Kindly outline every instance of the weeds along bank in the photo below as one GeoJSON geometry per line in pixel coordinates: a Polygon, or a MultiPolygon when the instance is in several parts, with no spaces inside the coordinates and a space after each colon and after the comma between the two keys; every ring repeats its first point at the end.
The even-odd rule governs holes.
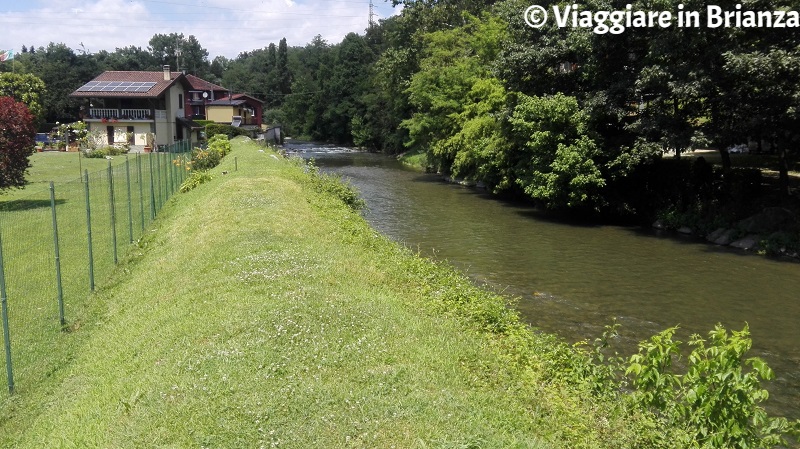
{"type": "Polygon", "coordinates": [[[630,395],[617,393],[617,385],[607,381],[609,369],[589,362],[591,351],[582,355],[551,336],[533,333],[522,324],[503,298],[472,285],[466,277],[447,266],[423,259],[374,232],[359,215],[360,199],[339,182],[298,161],[287,161],[247,140],[236,139],[231,154],[209,172],[212,179],[170,200],[157,224],[94,297],[77,330],[65,336],[73,348],[41,385],[32,386],[0,404],[0,447],[624,447],[690,447],[693,436],[687,427],[667,424],[672,415],[651,413],[630,395]]]}

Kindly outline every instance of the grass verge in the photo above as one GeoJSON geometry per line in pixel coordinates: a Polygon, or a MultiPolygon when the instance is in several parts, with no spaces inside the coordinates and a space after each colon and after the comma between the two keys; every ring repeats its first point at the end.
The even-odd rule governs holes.
{"type": "Polygon", "coordinates": [[[402,154],[398,156],[398,160],[405,165],[414,168],[421,170],[425,170],[428,166],[427,158],[427,154],[423,151],[419,150],[414,150],[402,154]]]}
{"type": "Polygon", "coordinates": [[[0,399],[0,447],[642,447],[659,430],[648,427],[652,421],[618,400],[604,400],[584,388],[552,380],[547,372],[573,367],[569,350],[551,336],[536,334],[523,325],[503,298],[476,287],[452,268],[423,259],[376,233],[303,165],[284,160],[239,139],[233,144],[239,170],[234,172],[232,156],[212,171],[215,179],[169,201],[157,223],[90,301],[83,315],[63,337],[67,341],[52,371],[37,385],[18,385],[19,394],[0,399]]]}

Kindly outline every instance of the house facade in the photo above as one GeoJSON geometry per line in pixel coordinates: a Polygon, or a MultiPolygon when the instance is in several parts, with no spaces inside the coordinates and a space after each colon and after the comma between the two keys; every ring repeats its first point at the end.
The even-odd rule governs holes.
{"type": "Polygon", "coordinates": [[[196,124],[193,120],[203,119],[225,124],[260,130],[262,122],[263,102],[245,94],[232,94],[229,90],[191,75],[170,71],[169,66],[164,66],[162,71],[107,71],[72,92],[69,97],[85,100],[81,110],[82,119],[98,145],[114,145],[127,144],[135,151],[169,144],[186,139],[197,142],[202,138],[203,127],[196,124]]]}
{"type": "Polygon", "coordinates": [[[75,90],[69,97],[85,100],[81,110],[82,118],[91,134],[98,140],[98,144],[114,145],[119,144],[130,144],[132,149],[140,149],[162,145],[168,145],[184,139],[196,139],[192,132],[191,121],[186,119],[185,98],[191,86],[185,75],[179,72],[171,72],[168,65],[161,71],[107,71],[75,90]]]}
{"type": "Polygon", "coordinates": [[[247,128],[257,130],[261,130],[262,124],[263,102],[257,98],[244,94],[233,94],[233,95],[210,102],[206,106],[208,120],[211,120],[217,123],[224,123],[239,127],[247,128]]]}
{"type": "Polygon", "coordinates": [[[192,75],[185,75],[191,87],[186,96],[186,100],[185,109],[189,118],[197,120],[208,120],[206,106],[211,103],[219,99],[229,97],[231,94],[229,90],[221,86],[212,83],[192,75]]]}

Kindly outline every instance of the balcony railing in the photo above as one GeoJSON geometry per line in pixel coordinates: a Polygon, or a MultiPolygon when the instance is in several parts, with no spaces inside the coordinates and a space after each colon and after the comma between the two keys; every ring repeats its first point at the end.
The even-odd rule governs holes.
{"type": "Polygon", "coordinates": [[[149,109],[136,109],[126,108],[122,109],[110,108],[92,108],[89,110],[91,118],[103,119],[101,118],[118,119],[143,120],[150,120],[152,117],[153,111],[149,109]]]}

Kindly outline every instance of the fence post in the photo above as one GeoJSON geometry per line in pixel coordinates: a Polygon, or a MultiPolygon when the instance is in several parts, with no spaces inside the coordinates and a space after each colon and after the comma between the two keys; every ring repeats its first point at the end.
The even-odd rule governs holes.
{"type": "Polygon", "coordinates": [[[137,154],[136,158],[137,162],[138,175],[139,195],[140,209],[141,221],[141,225],[142,231],[144,234],[145,227],[144,204],[143,193],[143,180],[142,171],[141,154],[137,154]]]}
{"type": "Polygon", "coordinates": [[[93,249],[91,221],[90,191],[89,182],[89,175],[88,170],[85,170],[84,175],[85,197],[87,216],[87,228],[88,248],[89,272],[90,290],[95,291],[94,270],[93,249]]]}
{"type": "Polygon", "coordinates": [[[151,221],[155,220],[155,213],[156,215],[155,206],[155,199],[154,182],[153,175],[154,177],[153,164],[153,159],[154,157],[152,152],[148,157],[149,161],[150,177],[150,203],[151,221]]]}
{"type": "Polygon", "coordinates": [[[126,175],[127,187],[127,201],[128,207],[129,229],[129,243],[133,244],[133,223],[132,198],[131,187],[130,168],[128,155],[126,153],[125,160],[126,175]]]}
{"type": "Polygon", "coordinates": [[[174,169],[174,165],[172,162],[172,156],[173,152],[169,152],[167,163],[168,162],[167,166],[169,173],[169,186],[170,184],[169,192],[169,196],[173,196],[175,189],[174,169]]]}
{"type": "Polygon", "coordinates": [[[4,341],[6,365],[8,387],[10,395],[14,393],[14,387],[13,372],[11,354],[10,336],[7,303],[7,295],[3,260],[2,239],[0,236],[0,297],[2,321],[4,341]]]}
{"type": "Polygon", "coordinates": [[[162,183],[161,156],[161,151],[156,155],[156,159],[158,175],[157,181],[158,185],[158,197],[159,203],[157,206],[156,211],[160,211],[162,199],[162,183]]]}
{"type": "Polygon", "coordinates": [[[111,227],[113,251],[113,259],[115,266],[118,262],[117,243],[116,222],[114,189],[113,172],[111,160],[108,160],[108,169],[107,169],[109,181],[109,195],[110,207],[111,227]]]}
{"type": "Polygon", "coordinates": [[[56,207],[55,196],[54,182],[50,181],[50,198],[52,214],[52,220],[53,232],[56,275],[57,289],[57,295],[60,323],[62,327],[66,324],[64,306],[62,279],[60,260],[59,235],[58,231],[56,207]]]}
{"type": "Polygon", "coordinates": [[[238,171],[238,157],[234,157],[235,169],[234,171],[238,171]]]}

